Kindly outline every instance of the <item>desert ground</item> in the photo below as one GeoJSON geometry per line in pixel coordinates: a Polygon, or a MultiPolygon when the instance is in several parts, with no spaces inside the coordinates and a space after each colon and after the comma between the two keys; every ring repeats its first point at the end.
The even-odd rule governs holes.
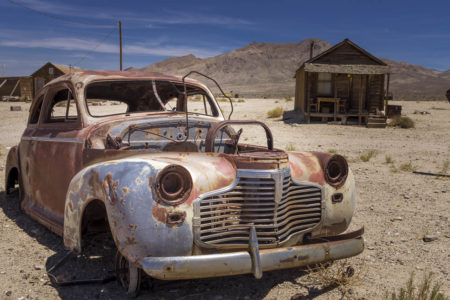
{"type": "MultiPolygon", "coordinates": [[[[267,111],[279,105],[286,110],[293,109],[293,102],[282,99],[245,99],[245,102],[236,102],[233,119],[254,119],[266,122],[272,130],[276,148],[300,151],[312,151],[335,152],[345,156],[356,177],[358,196],[355,212],[350,229],[365,227],[366,249],[359,256],[334,264],[326,270],[312,273],[304,269],[294,269],[265,273],[260,281],[250,275],[211,279],[170,282],[157,282],[151,287],[146,285],[137,299],[310,299],[382,299],[386,291],[392,291],[406,285],[411,273],[415,273],[415,280],[420,281],[425,273],[432,272],[435,281],[442,283],[441,290],[449,296],[450,292],[450,178],[412,174],[411,170],[450,174],[450,105],[447,101],[421,102],[393,102],[403,106],[403,113],[415,121],[415,128],[407,129],[392,127],[384,129],[370,129],[360,126],[346,126],[322,124],[286,124],[279,118],[267,118],[267,111]],[[356,273],[348,283],[339,286],[329,285],[329,278],[339,278],[341,266],[352,266],[356,273]]],[[[45,272],[65,254],[62,239],[20,212],[17,192],[7,196],[4,191],[4,168],[8,148],[18,143],[26,125],[29,103],[0,103],[0,156],[0,299],[124,299],[124,293],[115,281],[99,284],[60,287],[52,284],[45,272]],[[9,111],[10,105],[20,105],[23,111],[9,111]]],[[[56,272],[64,279],[73,278],[83,279],[101,276],[113,269],[112,245],[106,244],[100,239],[93,242],[93,249],[77,260],[73,258],[56,272]]],[[[249,141],[264,142],[263,133],[245,132],[249,141]]],[[[228,103],[220,102],[226,111],[228,103]]]]}

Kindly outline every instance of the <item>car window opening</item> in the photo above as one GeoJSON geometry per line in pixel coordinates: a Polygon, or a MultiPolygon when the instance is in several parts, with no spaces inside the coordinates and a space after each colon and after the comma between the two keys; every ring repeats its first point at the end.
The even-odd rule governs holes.
{"type": "MultiPolygon", "coordinates": [[[[180,111],[184,112],[186,106],[184,103],[183,85],[167,81],[139,81],[107,81],[95,82],[88,85],[86,89],[85,101],[90,115],[95,117],[99,117],[122,114],[129,114],[147,112],[171,112],[180,111]]],[[[218,111],[213,101],[207,93],[199,87],[188,84],[187,89],[188,101],[193,102],[188,107],[188,113],[192,114],[212,116],[218,116],[218,111]]]]}

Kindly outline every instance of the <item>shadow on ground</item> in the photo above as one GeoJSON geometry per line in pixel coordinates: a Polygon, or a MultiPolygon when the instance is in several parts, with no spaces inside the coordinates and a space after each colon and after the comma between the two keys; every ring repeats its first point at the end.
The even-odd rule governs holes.
{"type": "MultiPolygon", "coordinates": [[[[298,269],[290,269],[278,271],[266,272],[261,280],[257,280],[251,275],[241,275],[237,276],[196,280],[170,281],[164,281],[145,279],[141,292],[137,299],[144,299],[148,298],[157,299],[261,299],[268,295],[271,290],[278,285],[285,283],[289,283],[304,289],[309,288],[297,282],[298,278],[307,274],[306,270],[298,269]]],[[[82,280],[86,279],[103,278],[114,273],[114,258],[116,250],[112,239],[105,234],[90,236],[88,241],[84,246],[82,255],[71,255],[66,262],[52,272],[59,281],[82,280]]],[[[0,207],[6,216],[12,220],[27,234],[41,244],[52,250],[54,254],[47,258],[45,267],[47,272],[68,253],[63,244],[62,238],[47,229],[26,215],[20,210],[17,192],[7,195],[1,190],[0,199],[6,199],[0,202],[0,207]]],[[[58,286],[54,282],[48,283],[55,288],[60,298],[65,299],[121,299],[126,298],[124,290],[118,285],[116,280],[104,283],[62,286],[58,286]]],[[[327,287],[321,290],[315,289],[309,289],[309,296],[283,294],[284,298],[292,296],[296,299],[311,299],[332,290],[336,287],[327,287]]]]}

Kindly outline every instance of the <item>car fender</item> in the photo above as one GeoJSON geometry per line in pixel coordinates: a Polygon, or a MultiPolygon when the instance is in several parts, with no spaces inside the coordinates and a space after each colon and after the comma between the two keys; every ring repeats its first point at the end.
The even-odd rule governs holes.
{"type": "Polygon", "coordinates": [[[142,258],[148,256],[170,256],[191,255],[194,243],[192,226],[193,218],[193,202],[201,194],[233,184],[236,177],[234,166],[227,160],[223,158],[193,154],[192,157],[175,157],[156,155],[150,157],[128,158],[105,162],[89,166],[77,173],[70,183],[66,198],[64,218],[64,244],[69,249],[80,253],[82,249],[81,227],[84,209],[92,200],[101,200],[105,205],[109,224],[113,238],[118,249],[129,261],[137,265],[142,258]],[[177,164],[186,168],[191,175],[193,184],[191,194],[185,202],[174,206],[158,201],[153,190],[155,181],[159,172],[170,164],[177,164]],[[169,218],[174,215],[182,218],[182,222],[171,223],[169,218]]]}
{"type": "Polygon", "coordinates": [[[5,167],[5,186],[4,184],[7,194],[9,189],[8,190],[9,179],[10,173],[12,169],[16,168],[18,172],[18,176],[20,176],[20,171],[18,163],[18,147],[17,145],[10,148],[7,157],[5,167]]]}
{"type": "Polygon", "coordinates": [[[312,152],[289,152],[289,157],[292,179],[298,182],[311,182],[322,186],[323,195],[322,204],[322,220],[319,226],[314,229],[312,233],[313,237],[339,234],[345,231],[348,227],[351,221],[355,207],[356,195],[355,180],[352,171],[349,169],[347,177],[344,183],[340,187],[336,188],[327,183],[325,179],[324,172],[325,164],[332,155],[328,153],[312,152]],[[342,193],[342,201],[338,202],[333,202],[332,195],[342,193]]]}

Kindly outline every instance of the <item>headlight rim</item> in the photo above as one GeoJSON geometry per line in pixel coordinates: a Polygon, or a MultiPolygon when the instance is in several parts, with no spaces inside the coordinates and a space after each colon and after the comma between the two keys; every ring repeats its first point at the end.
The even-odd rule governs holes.
{"type": "Polygon", "coordinates": [[[174,206],[184,203],[189,197],[192,189],[192,179],[190,174],[188,170],[182,166],[173,164],[167,166],[160,171],[157,176],[154,188],[156,195],[156,201],[161,202],[174,206]],[[180,187],[176,189],[176,192],[169,192],[167,188],[162,180],[168,180],[168,176],[175,176],[180,182],[180,187]]]}
{"type": "Polygon", "coordinates": [[[325,179],[327,183],[335,188],[339,188],[344,185],[348,176],[349,170],[347,160],[343,156],[338,154],[333,154],[327,161],[324,171],[325,179]],[[339,172],[336,174],[338,168],[339,172]]]}

